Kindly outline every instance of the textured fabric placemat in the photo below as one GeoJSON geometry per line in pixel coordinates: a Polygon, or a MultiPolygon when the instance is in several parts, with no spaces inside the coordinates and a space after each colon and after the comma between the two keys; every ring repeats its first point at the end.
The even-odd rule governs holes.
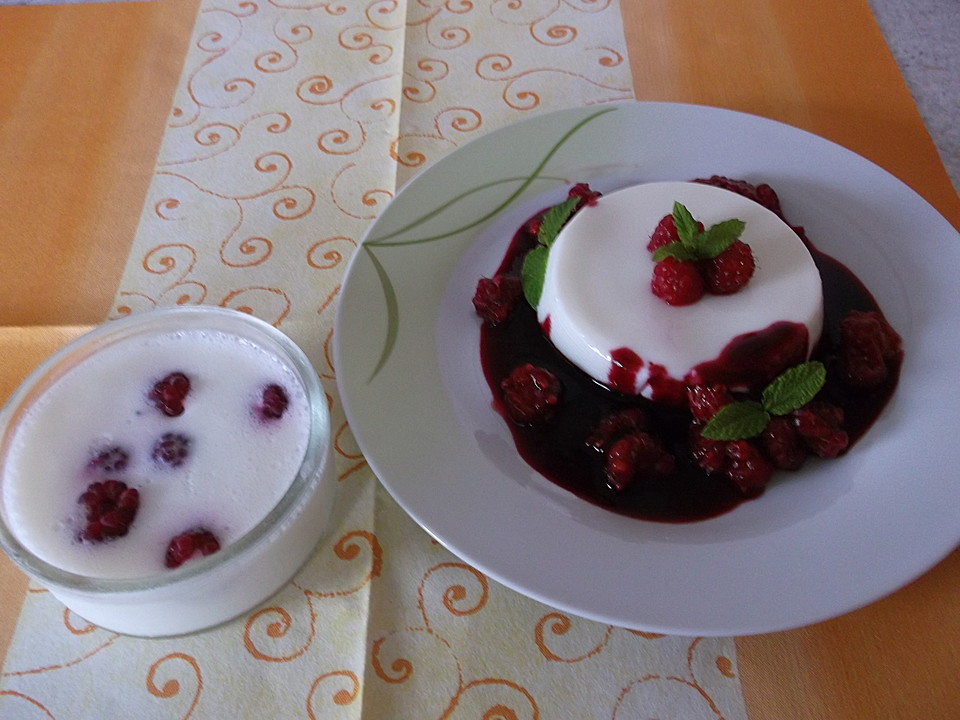
{"type": "Polygon", "coordinates": [[[439,546],[396,505],[367,467],[342,415],[331,348],[334,315],[343,272],[364,230],[408,179],[470,139],[538,112],[633,98],[619,8],[613,0],[512,0],[251,2],[202,3],[133,247],[110,315],[114,317],[165,305],[206,303],[248,311],[274,324],[303,346],[317,369],[333,407],[338,491],[334,524],[306,567],[282,591],[254,611],[219,628],[183,638],[148,640],[123,637],[91,626],[32,585],[0,678],[0,717],[98,718],[112,716],[145,718],[294,717],[327,718],[746,718],[731,638],[659,637],[568,616],[498,585],[439,546]]]}

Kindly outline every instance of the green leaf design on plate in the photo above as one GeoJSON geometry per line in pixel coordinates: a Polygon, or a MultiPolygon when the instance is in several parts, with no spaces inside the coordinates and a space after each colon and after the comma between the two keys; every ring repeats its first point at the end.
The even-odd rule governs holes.
{"type": "Polygon", "coordinates": [[[535,181],[550,179],[542,173],[550,159],[580,130],[594,120],[617,109],[604,108],[577,122],[556,141],[528,175],[499,179],[472,188],[437,206],[406,225],[383,236],[365,239],[361,246],[373,265],[380,283],[385,302],[387,330],[380,356],[367,382],[373,381],[389,360],[395,347],[399,332],[400,316],[400,307],[396,292],[386,267],[374,252],[375,248],[396,248],[412,245],[420,245],[453,237],[488,222],[511,206],[535,181]],[[406,239],[395,239],[417,228],[431,219],[451,210],[462,200],[472,194],[495,186],[517,182],[518,187],[501,203],[479,217],[460,224],[448,231],[406,239]]]}
{"type": "Polygon", "coordinates": [[[387,318],[387,335],[378,361],[368,380],[369,383],[379,373],[391,354],[397,338],[399,322],[399,308],[395,290],[387,272],[372,250],[365,243],[363,247],[372,264],[379,278],[384,295],[387,318]]]}

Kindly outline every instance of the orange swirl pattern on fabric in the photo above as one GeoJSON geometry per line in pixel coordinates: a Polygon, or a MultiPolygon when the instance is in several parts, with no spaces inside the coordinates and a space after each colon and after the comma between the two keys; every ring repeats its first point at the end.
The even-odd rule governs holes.
{"type": "Polygon", "coordinates": [[[25,694],[16,691],[4,690],[0,690],[0,698],[12,699],[15,702],[3,702],[4,707],[8,705],[12,708],[16,708],[24,704],[43,713],[43,716],[55,720],[57,718],[41,702],[25,694]]]}
{"type": "Polygon", "coordinates": [[[379,485],[353,437],[337,392],[332,344],[337,303],[346,268],[366,229],[404,184],[470,140],[535,113],[633,98],[618,2],[604,0],[203,0],[131,252],[110,316],[121,316],[165,305],[209,303],[255,314],[290,335],[310,356],[324,385],[331,411],[338,492],[332,528],[296,577],[266,603],[221,628],[159,642],[122,637],[69,620],[51,593],[29,593],[0,685],[0,713],[61,718],[98,717],[98,709],[78,706],[77,693],[115,698],[119,714],[129,717],[220,718],[225,714],[258,717],[527,720],[565,717],[669,717],[672,704],[696,709],[684,720],[744,719],[732,643],[723,639],[695,640],[628,631],[570,616],[510,591],[453,556],[419,528],[379,485]]]}
{"type": "Polygon", "coordinates": [[[307,696],[306,705],[308,717],[315,720],[331,717],[328,708],[321,707],[319,713],[316,708],[319,703],[318,695],[323,701],[330,700],[334,705],[342,707],[348,706],[357,701],[360,696],[361,685],[355,673],[344,671],[336,671],[321,675],[315,679],[307,696]],[[324,688],[327,684],[335,688],[345,680],[350,684],[349,688],[340,687],[332,691],[331,695],[326,695],[329,691],[324,688]]]}
{"type": "Polygon", "coordinates": [[[168,672],[167,666],[171,665],[178,661],[185,663],[193,673],[192,679],[195,683],[194,691],[188,707],[181,717],[185,720],[191,717],[199,701],[203,686],[203,679],[200,667],[196,659],[188,654],[177,652],[169,654],[158,660],[150,666],[145,681],[146,687],[149,693],[156,697],[168,700],[180,696],[181,692],[181,681],[171,677],[158,686],[157,681],[161,671],[168,672]]]}
{"type": "Polygon", "coordinates": [[[579,662],[593,656],[602,651],[609,641],[614,629],[612,626],[608,626],[598,644],[594,647],[581,654],[571,657],[562,657],[550,649],[547,631],[552,635],[561,636],[568,634],[573,626],[571,619],[562,613],[549,613],[543,617],[537,625],[536,632],[536,643],[542,654],[548,659],[556,662],[573,663],[579,662]]]}

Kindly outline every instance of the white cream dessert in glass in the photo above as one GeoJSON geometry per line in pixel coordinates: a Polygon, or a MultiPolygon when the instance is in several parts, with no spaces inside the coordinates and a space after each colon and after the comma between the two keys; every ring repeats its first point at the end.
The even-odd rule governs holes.
{"type": "Polygon", "coordinates": [[[301,567],[326,528],[333,499],[332,464],[327,400],[314,370],[300,349],[277,329],[244,313],[211,306],[157,310],[110,322],[71,343],[40,366],[11,397],[0,416],[0,510],[0,538],[11,559],[71,609],[92,623],[123,633],[144,636],[167,636],[199,630],[231,619],[269,597],[301,567]]]}
{"type": "MultiPolygon", "coordinates": [[[[760,333],[775,325],[785,330],[806,328],[806,359],[820,338],[823,319],[823,299],[820,274],[805,244],[785,222],[761,205],[724,189],[693,182],[657,182],[637,185],[603,195],[577,212],[559,233],[551,248],[537,314],[544,331],[559,351],[596,380],[625,393],[656,399],[657,382],[708,383],[697,374],[708,371],[735,338],[760,333]],[[651,232],[676,201],[683,204],[705,226],[737,217],[745,223],[742,240],[749,245],[756,260],[756,271],[744,288],[730,295],[707,295],[695,303],[682,307],[669,306],[649,290],[655,263],[650,253],[642,250],[651,232]]],[[[736,388],[736,378],[724,377],[723,381],[736,388]]],[[[747,365],[742,365],[745,376],[754,371],[747,365]]]]}

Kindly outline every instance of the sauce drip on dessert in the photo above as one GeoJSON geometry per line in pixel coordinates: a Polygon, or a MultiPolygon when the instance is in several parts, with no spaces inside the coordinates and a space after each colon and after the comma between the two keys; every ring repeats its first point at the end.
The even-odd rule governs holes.
{"type": "MultiPolygon", "coordinates": [[[[875,421],[896,387],[902,355],[899,336],[888,326],[873,296],[849,269],[811,245],[801,228],[794,228],[822,281],[822,329],[815,324],[813,347],[808,347],[809,325],[796,319],[762,324],[755,332],[738,335],[678,381],[677,376],[656,363],[647,363],[627,344],[613,344],[600,380],[573,361],[555,345],[556,316],[539,314],[522,296],[519,278],[526,254],[537,245],[536,230],[544,214],[540,213],[518,229],[494,278],[481,280],[473,303],[484,320],[481,330],[481,363],[498,411],[505,417],[519,453],[525,461],[549,480],[589,502],[628,516],[664,522],[689,522],[716,516],[761,493],[771,473],[760,473],[761,479],[739,477],[729,466],[764,464],[777,472],[798,469],[809,456],[832,457],[847,451],[875,421]],[[740,383],[745,365],[757,357],[756,342],[765,346],[764,356],[780,356],[788,366],[809,359],[824,364],[827,379],[813,401],[797,411],[773,418],[761,436],[735,441],[713,441],[702,438],[703,423],[694,407],[722,391],[728,402],[754,398],[771,373],[757,367],[763,380],[748,390],[729,392],[726,382],[740,383]],[[871,355],[877,376],[860,382],[872,370],[861,362],[861,344],[874,351],[878,343],[884,346],[882,356],[871,355]],[[652,399],[636,394],[639,372],[647,386],[663,390],[652,399]],[[514,408],[518,397],[532,409],[530,417],[517,419],[514,408]],[[798,427],[810,436],[802,450],[797,450],[798,427]],[[629,468],[639,460],[642,467],[638,473],[629,468]]],[[[760,204],[783,220],[778,198],[770,187],[715,177],[697,182],[724,188],[760,204]]],[[[636,227],[638,255],[643,252],[652,227],[636,227]]],[[[597,196],[584,186],[576,186],[570,193],[584,197],[581,208],[597,196]]]]}

